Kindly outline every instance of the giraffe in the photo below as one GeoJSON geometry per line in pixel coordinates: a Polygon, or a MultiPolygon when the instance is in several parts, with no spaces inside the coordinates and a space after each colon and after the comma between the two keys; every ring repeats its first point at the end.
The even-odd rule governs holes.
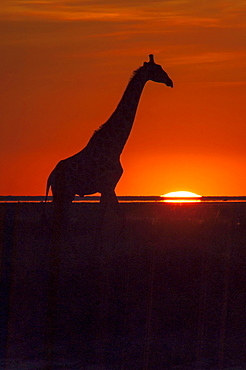
{"type": "Polygon", "coordinates": [[[161,66],[155,63],[154,56],[150,53],[148,62],[146,62],[134,72],[118,105],[113,113],[107,121],[97,130],[94,133],[85,147],[79,152],[72,156],[60,161],[53,170],[49,176],[46,189],[46,202],[50,187],[52,190],[54,207],[61,212],[67,208],[74,198],[76,194],[83,198],[86,195],[97,193],[101,193],[100,202],[105,210],[109,204],[116,210],[119,209],[116,195],[115,188],[122,175],[123,171],[120,161],[120,156],[131,131],[142,91],[147,81],[151,80],[158,83],[163,83],[170,87],[173,87],[173,82],[161,66]]]}

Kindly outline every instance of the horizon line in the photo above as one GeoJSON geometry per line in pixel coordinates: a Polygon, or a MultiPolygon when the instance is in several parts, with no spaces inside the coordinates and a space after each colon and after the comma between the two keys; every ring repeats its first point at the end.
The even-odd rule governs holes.
{"type": "MultiPolygon", "coordinates": [[[[181,196],[179,197],[166,197],[162,195],[117,195],[117,198],[146,198],[167,199],[195,199],[200,198],[198,199],[213,198],[223,198],[227,199],[232,198],[246,198],[246,195],[205,195],[190,197],[181,196]]],[[[1,199],[12,198],[41,198],[45,199],[45,195],[0,195],[0,201],[1,199]]],[[[76,195],[74,199],[77,200],[81,199],[82,200],[86,198],[99,198],[102,196],[100,195],[86,195],[83,197],[76,195]]],[[[49,200],[53,199],[53,198],[52,194],[46,198],[49,200]]]]}

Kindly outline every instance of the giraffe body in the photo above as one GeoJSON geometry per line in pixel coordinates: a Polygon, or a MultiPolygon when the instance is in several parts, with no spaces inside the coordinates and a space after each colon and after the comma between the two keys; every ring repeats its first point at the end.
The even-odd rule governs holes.
{"type": "Polygon", "coordinates": [[[120,178],[123,172],[123,170],[119,160],[113,161],[109,159],[107,161],[96,159],[85,151],[87,150],[82,150],[82,151],[69,158],[60,161],[50,175],[47,184],[47,194],[51,185],[54,201],[60,199],[72,201],[76,194],[82,197],[89,194],[100,193],[102,194],[114,191],[114,189],[120,178]]]}
{"type": "Polygon", "coordinates": [[[150,62],[144,62],[142,67],[135,71],[116,109],[106,123],[103,124],[92,136],[85,148],[76,154],[59,162],[51,173],[47,182],[46,197],[47,198],[50,186],[53,194],[53,200],[54,204],[64,205],[71,202],[76,194],[82,197],[86,195],[97,193],[101,193],[101,203],[104,198],[116,204],[115,188],[122,175],[123,171],[120,161],[120,156],[131,131],[140,97],[145,84],[149,80],[156,82],[163,83],[173,88],[173,83],[161,66],[155,63],[152,55],[150,55],[150,62]]]}

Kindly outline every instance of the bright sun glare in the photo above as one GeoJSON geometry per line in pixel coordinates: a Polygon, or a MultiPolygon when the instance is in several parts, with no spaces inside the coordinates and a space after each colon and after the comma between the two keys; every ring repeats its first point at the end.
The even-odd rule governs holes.
{"type": "Polygon", "coordinates": [[[200,199],[194,199],[195,198],[199,198],[202,196],[195,193],[187,191],[177,191],[175,192],[170,192],[166,194],[162,195],[162,197],[167,198],[171,198],[169,199],[165,199],[164,202],[169,202],[174,203],[179,202],[177,203],[192,202],[200,202],[200,199]],[[186,198],[192,198],[192,199],[188,199],[186,198]],[[176,198],[178,199],[175,199],[176,198]]]}
{"type": "Polygon", "coordinates": [[[193,197],[198,198],[196,197],[200,197],[202,196],[195,193],[187,191],[177,191],[175,192],[170,192],[161,196],[166,197],[173,197],[184,198],[193,197]]]}

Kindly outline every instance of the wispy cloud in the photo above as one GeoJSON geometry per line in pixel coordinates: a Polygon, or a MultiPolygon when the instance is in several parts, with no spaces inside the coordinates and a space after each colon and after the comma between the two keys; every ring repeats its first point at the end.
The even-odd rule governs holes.
{"type": "Polygon", "coordinates": [[[156,0],[150,3],[146,3],[139,0],[128,0],[115,2],[114,0],[75,0],[71,1],[53,0],[2,0],[1,4],[0,15],[1,19],[21,20],[32,20],[77,21],[99,21],[103,22],[148,21],[164,21],[168,25],[214,27],[225,25],[235,24],[235,18],[241,26],[245,24],[246,4],[244,0],[218,0],[214,1],[180,0],[165,0],[165,2],[156,0]]]}
{"type": "Polygon", "coordinates": [[[163,1],[156,1],[149,3],[143,3],[139,0],[131,1],[103,1],[97,0],[93,1],[53,1],[41,0],[37,1],[27,0],[12,0],[8,1],[5,0],[0,13],[6,17],[12,19],[31,19],[66,20],[70,21],[77,20],[88,20],[109,21],[120,22],[118,21],[148,20],[163,20],[170,24],[215,24],[217,19],[211,16],[208,17],[197,13],[197,10],[193,11],[192,6],[193,1],[177,0],[168,0],[163,3],[163,1]]]}
{"type": "Polygon", "coordinates": [[[5,15],[4,19],[15,20],[22,20],[25,27],[18,25],[14,32],[9,25],[8,30],[2,38],[2,45],[10,41],[10,33],[15,32],[15,41],[35,45],[53,45],[57,48],[61,44],[70,48],[70,55],[81,55],[81,50],[72,51],[72,43],[83,46],[91,52],[100,54],[113,52],[117,54],[116,50],[140,50],[144,52],[151,45],[152,50],[167,54],[167,50],[171,51],[171,59],[168,61],[174,65],[197,64],[209,64],[245,58],[242,54],[244,39],[242,30],[246,27],[241,17],[246,9],[245,1],[221,0],[214,1],[178,0],[155,1],[150,3],[144,3],[139,0],[126,0],[122,1],[108,0],[9,0],[3,0],[3,5],[0,11],[0,17],[5,15]],[[29,22],[33,24],[34,33],[32,34],[27,26],[29,22]],[[234,35],[230,32],[230,27],[234,27],[234,35]],[[104,40],[104,46],[99,44],[100,40],[104,40]],[[52,23],[52,28],[46,25],[52,23]],[[106,47],[109,42],[111,47],[106,47]],[[37,21],[38,27],[34,26],[37,21]]]}
{"type": "Polygon", "coordinates": [[[242,58],[246,58],[246,52],[226,52],[220,51],[218,52],[208,52],[204,53],[190,54],[186,56],[180,56],[180,55],[176,58],[170,58],[168,59],[169,63],[177,65],[178,64],[189,64],[189,65],[209,63],[218,63],[226,61],[242,59],[242,58]]]}

